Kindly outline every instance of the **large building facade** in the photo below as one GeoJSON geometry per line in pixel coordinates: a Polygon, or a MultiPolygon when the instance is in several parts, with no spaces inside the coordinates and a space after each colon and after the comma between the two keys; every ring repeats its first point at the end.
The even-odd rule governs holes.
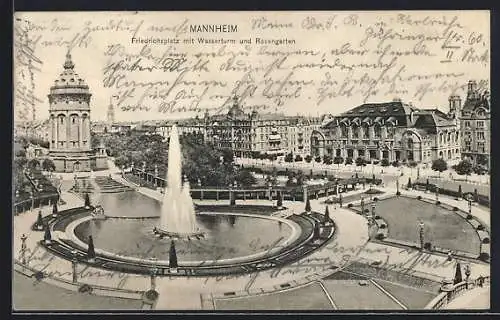
{"type": "Polygon", "coordinates": [[[207,140],[211,142],[218,148],[227,148],[232,149],[236,157],[253,157],[258,154],[279,155],[283,155],[289,152],[296,154],[305,155],[310,153],[310,135],[315,127],[319,127],[319,119],[315,118],[295,117],[287,116],[277,113],[259,113],[255,110],[246,114],[238,102],[238,98],[234,97],[232,105],[227,114],[210,116],[206,113],[204,120],[206,130],[205,136],[207,140]]]}
{"type": "Polygon", "coordinates": [[[435,109],[419,109],[396,98],[394,101],[385,103],[372,103],[364,104],[347,111],[324,122],[320,129],[313,132],[311,139],[312,156],[323,156],[327,155],[332,158],[339,156],[345,158],[350,157],[354,159],[360,157],[368,161],[386,159],[390,161],[415,161],[419,163],[429,163],[435,159],[442,158],[452,163],[457,161],[461,158],[460,147],[460,129],[457,110],[452,110],[447,114],[435,109]]]}
{"type": "Polygon", "coordinates": [[[88,85],[75,73],[74,66],[69,51],[66,56],[66,60],[63,66],[64,70],[51,88],[48,97],[50,105],[49,107],[50,119],[49,129],[50,135],[50,143],[49,154],[55,165],[57,172],[74,172],[104,169],[107,165],[106,156],[104,153],[97,154],[92,150],[91,143],[91,134],[90,105],[91,95],[88,85]]]}
{"type": "Polygon", "coordinates": [[[490,152],[490,97],[488,91],[480,93],[477,87],[477,83],[472,80],[468,82],[467,96],[462,109],[460,102],[460,97],[454,97],[458,102],[458,107],[460,110],[460,120],[462,144],[462,153],[463,157],[471,160],[474,165],[484,166],[489,168],[491,159],[490,152]]]}

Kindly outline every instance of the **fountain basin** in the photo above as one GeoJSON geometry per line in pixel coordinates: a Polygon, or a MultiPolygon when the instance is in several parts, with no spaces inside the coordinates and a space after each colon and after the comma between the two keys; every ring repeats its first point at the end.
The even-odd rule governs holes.
{"type": "MultiPolygon", "coordinates": [[[[237,213],[223,213],[201,212],[195,217],[205,237],[199,239],[185,238],[175,240],[178,262],[178,266],[213,266],[238,264],[265,258],[275,255],[295,244],[302,231],[299,225],[292,221],[283,218],[237,213]]],[[[92,234],[94,240],[95,252],[100,256],[132,262],[154,264],[160,266],[168,266],[168,255],[171,238],[160,239],[152,234],[152,228],[157,225],[158,218],[139,218],[133,219],[109,218],[105,220],[92,220],[90,216],[70,222],[66,230],[66,236],[81,248],[87,248],[88,235],[92,234]]]]}

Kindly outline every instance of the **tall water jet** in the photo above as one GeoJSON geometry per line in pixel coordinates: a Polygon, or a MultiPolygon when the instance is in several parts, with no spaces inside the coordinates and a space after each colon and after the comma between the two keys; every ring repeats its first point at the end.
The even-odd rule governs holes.
{"type": "Polygon", "coordinates": [[[193,201],[190,195],[189,182],[185,181],[183,186],[182,181],[181,151],[178,131],[176,125],[173,125],[169,140],[168,164],[167,173],[167,185],[163,199],[159,226],[155,228],[155,232],[169,236],[176,237],[184,237],[201,234],[200,230],[196,222],[195,211],[193,201]]]}

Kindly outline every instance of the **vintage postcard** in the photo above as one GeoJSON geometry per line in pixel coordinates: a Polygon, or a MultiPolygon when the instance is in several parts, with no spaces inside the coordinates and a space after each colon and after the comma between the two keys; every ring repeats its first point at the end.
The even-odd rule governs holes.
{"type": "Polygon", "coordinates": [[[305,310],[334,311],[490,309],[490,11],[465,11],[125,12],[16,12],[14,17],[13,186],[13,311],[200,310],[215,312],[225,310],[305,310]]]}

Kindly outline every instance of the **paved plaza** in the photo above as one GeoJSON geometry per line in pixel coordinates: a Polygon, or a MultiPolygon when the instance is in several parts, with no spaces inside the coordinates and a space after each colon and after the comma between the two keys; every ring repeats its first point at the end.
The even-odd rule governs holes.
{"type": "MultiPolygon", "coordinates": [[[[360,305],[344,299],[343,291],[358,295],[366,309],[405,309],[413,306],[411,301],[417,301],[415,307],[422,308],[437,293],[428,289],[415,289],[410,285],[379,279],[371,282],[365,291],[352,276],[345,280],[327,280],[326,277],[357,262],[367,265],[377,263],[394,272],[410,272],[413,277],[429,279],[435,283],[451,278],[456,263],[447,261],[447,255],[424,253],[418,250],[369,241],[367,219],[344,206],[330,205],[330,217],[335,221],[336,229],[333,240],[325,246],[287,266],[245,275],[232,275],[216,277],[158,277],[155,282],[159,297],[154,309],[163,310],[188,309],[197,310],[206,309],[219,310],[245,308],[257,305],[261,308],[302,309],[359,309],[360,305]],[[227,292],[236,294],[238,298],[225,297],[227,292]],[[307,296],[312,298],[303,300],[299,296],[307,296]],[[412,294],[419,298],[412,299],[412,294]]],[[[31,226],[36,219],[38,210],[14,216],[14,252],[18,255],[21,249],[20,234],[27,234],[26,244],[30,253],[29,266],[66,281],[72,281],[72,263],[47,252],[37,244],[43,237],[43,233],[31,231],[31,226]]],[[[78,281],[94,285],[133,290],[149,290],[151,277],[127,274],[106,270],[103,277],[103,271],[89,266],[78,281]]],[[[114,179],[134,187],[136,191],[154,199],[161,200],[163,194],[151,189],[132,185],[121,177],[117,169],[98,173],[104,175],[111,174],[114,179]]],[[[83,198],[64,190],[62,196],[66,203],[60,206],[60,210],[83,206],[83,198]]],[[[489,264],[468,261],[473,275],[490,275],[489,264]]],[[[304,203],[284,201],[284,205],[287,209],[282,215],[299,214],[304,211],[304,203]]],[[[472,214],[490,227],[489,212],[477,206],[472,206],[472,214]]],[[[441,196],[440,201],[467,211],[467,202],[441,196]]],[[[324,199],[310,201],[312,210],[321,213],[325,212],[324,199]]],[[[402,195],[427,197],[432,199],[434,195],[418,191],[401,190],[402,195]]],[[[244,204],[269,205],[270,200],[246,200],[244,204]]],[[[387,194],[396,194],[395,186],[388,185],[382,190],[387,194]]],[[[51,208],[42,208],[43,216],[51,214],[51,208]]],[[[200,201],[196,203],[215,204],[218,201],[200,201]]],[[[110,301],[111,306],[114,302],[118,307],[121,302],[110,301]]]]}

